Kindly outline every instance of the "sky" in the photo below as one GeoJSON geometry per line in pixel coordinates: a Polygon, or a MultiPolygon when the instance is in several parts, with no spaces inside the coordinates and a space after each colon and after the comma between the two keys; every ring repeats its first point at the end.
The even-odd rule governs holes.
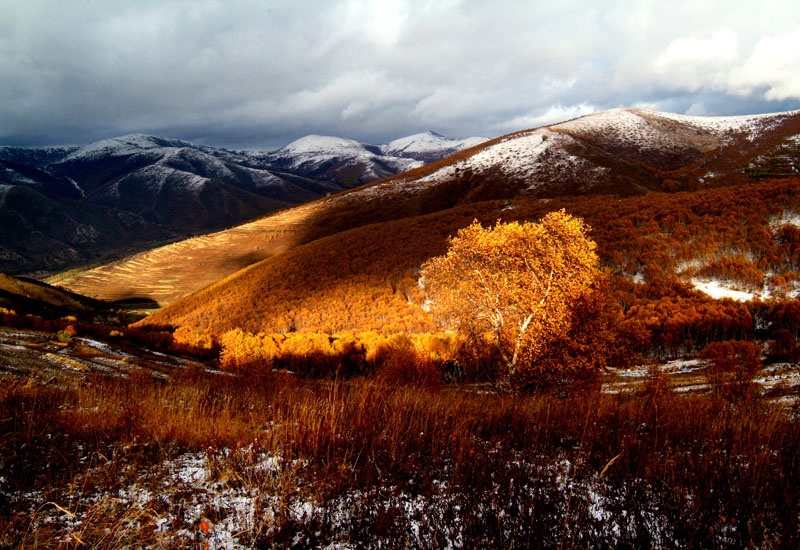
{"type": "Polygon", "coordinates": [[[0,0],[0,144],[28,146],[82,144],[135,131],[237,149],[275,149],[307,134],[336,135],[376,144],[429,129],[453,137],[493,137],[615,107],[640,107],[696,115],[736,115],[800,109],[800,1],[677,0],[669,1],[547,0],[0,0]]]}

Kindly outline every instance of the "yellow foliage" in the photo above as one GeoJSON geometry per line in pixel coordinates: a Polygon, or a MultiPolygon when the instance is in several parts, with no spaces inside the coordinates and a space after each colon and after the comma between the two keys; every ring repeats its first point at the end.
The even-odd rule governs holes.
{"type": "Polygon", "coordinates": [[[524,222],[498,223],[492,228],[484,228],[476,221],[450,240],[450,247],[446,254],[429,260],[423,266],[424,285],[433,312],[443,324],[455,327],[464,335],[479,335],[486,332],[492,333],[510,379],[521,368],[528,368],[547,348],[550,343],[568,331],[572,308],[587,291],[599,274],[599,263],[594,243],[587,235],[587,227],[582,220],[561,211],[548,213],[539,223],[524,222]]]}
{"type": "Polygon", "coordinates": [[[256,335],[237,328],[228,331],[220,337],[220,364],[223,369],[241,371],[253,367],[265,369],[286,368],[302,374],[321,375],[351,375],[382,368],[391,363],[394,379],[430,379],[437,370],[435,366],[456,358],[461,344],[459,337],[452,333],[422,334],[408,335],[404,334],[382,335],[375,332],[329,334],[308,332],[282,334],[256,335]]]}
{"type": "Polygon", "coordinates": [[[173,337],[176,343],[204,349],[211,349],[213,346],[213,340],[210,334],[205,331],[200,331],[186,325],[175,330],[173,337]]]}

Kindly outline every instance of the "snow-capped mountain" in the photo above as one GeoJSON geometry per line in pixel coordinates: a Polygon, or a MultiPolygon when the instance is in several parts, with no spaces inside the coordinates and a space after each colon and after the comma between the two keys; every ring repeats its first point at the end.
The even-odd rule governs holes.
{"type": "Polygon", "coordinates": [[[752,177],[781,177],[800,175],[800,151],[796,145],[800,130],[800,111],[748,116],[714,117],[687,116],[640,109],[612,109],[561,123],[506,135],[440,162],[431,163],[412,174],[403,174],[341,198],[351,201],[388,195],[427,195],[442,186],[452,188],[461,201],[529,195],[546,196],[593,193],[638,194],[649,191],[677,191],[752,181],[752,177]]]}
{"type": "Polygon", "coordinates": [[[486,141],[486,139],[477,137],[460,140],[445,137],[431,132],[427,132],[399,139],[383,145],[367,144],[339,137],[312,135],[303,137],[272,153],[253,155],[258,159],[272,165],[284,168],[311,178],[333,181],[347,188],[354,187],[416,168],[433,161],[442,159],[469,146],[486,141]]]}
{"type": "Polygon", "coordinates": [[[457,139],[446,137],[431,131],[422,133],[395,140],[380,146],[381,152],[385,155],[415,159],[426,162],[430,162],[441,159],[463,150],[480,144],[488,140],[486,138],[474,137],[463,139],[457,139]]]}
{"type": "Polygon", "coordinates": [[[140,237],[127,231],[134,223],[150,228],[139,232],[148,243],[229,227],[272,211],[305,202],[423,165],[421,160],[383,154],[380,147],[334,137],[307,136],[275,152],[239,152],[193,144],[186,141],[141,134],[131,134],[76,147],[44,148],[0,147],[0,217],[0,271],[16,273],[40,269],[60,269],[95,257],[143,247],[140,237]],[[29,204],[46,204],[51,216],[46,220],[20,202],[7,197],[24,197],[29,204]],[[118,241],[100,243],[98,235],[118,236],[118,241]],[[20,230],[34,240],[21,239],[20,230]]]}

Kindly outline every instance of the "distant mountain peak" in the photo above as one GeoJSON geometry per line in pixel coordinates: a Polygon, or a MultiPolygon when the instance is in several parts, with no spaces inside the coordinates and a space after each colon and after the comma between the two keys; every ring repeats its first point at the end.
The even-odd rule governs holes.
{"type": "Polygon", "coordinates": [[[312,134],[300,138],[277,150],[275,153],[290,154],[333,152],[345,150],[359,150],[364,149],[364,145],[354,140],[340,137],[312,134]]]}
{"type": "Polygon", "coordinates": [[[459,151],[487,141],[487,138],[477,137],[458,139],[444,136],[431,130],[397,139],[379,147],[384,154],[392,154],[405,157],[409,157],[427,161],[434,160],[434,155],[442,158],[459,151]]]}
{"type": "Polygon", "coordinates": [[[107,156],[120,156],[133,154],[148,150],[181,147],[199,147],[189,142],[166,138],[140,133],[132,133],[121,136],[100,140],[78,148],[65,157],[63,161],[69,161],[107,156]]]}

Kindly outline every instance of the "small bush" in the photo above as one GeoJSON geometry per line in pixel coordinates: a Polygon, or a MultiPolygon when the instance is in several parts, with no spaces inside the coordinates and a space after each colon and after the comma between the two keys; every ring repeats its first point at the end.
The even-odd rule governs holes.
{"type": "Polygon", "coordinates": [[[442,373],[429,357],[419,351],[413,341],[407,335],[401,334],[391,337],[388,341],[381,345],[376,353],[375,361],[378,366],[378,377],[387,382],[395,384],[434,385],[441,385],[442,373]]]}
{"type": "Polygon", "coordinates": [[[767,356],[770,361],[786,361],[793,362],[800,359],[800,349],[796,344],[794,336],[789,330],[783,329],[779,329],[772,332],[772,341],[769,343],[767,356]]]}
{"type": "Polygon", "coordinates": [[[757,390],[753,382],[753,377],[761,366],[760,349],[751,341],[728,341],[726,342],[717,342],[710,344],[701,352],[700,357],[707,361],[706,376],[709,384],[715,394],[728,398],[737,399],[752,398],[757,390]]]}

